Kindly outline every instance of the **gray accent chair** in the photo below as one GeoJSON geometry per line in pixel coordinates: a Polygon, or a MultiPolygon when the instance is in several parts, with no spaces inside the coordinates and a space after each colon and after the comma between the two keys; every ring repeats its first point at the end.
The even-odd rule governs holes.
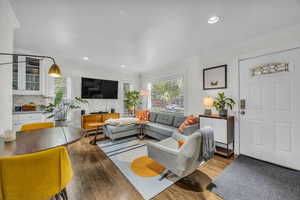
{"type": "Polygon", "coordinates": [[[151,142],[147,143],[148,152],[148,156],[159,163],[164,166],[170,171],[180,177],[184,177],[187,176],[195,171],[203,161],[199,158],[202,153],[201,144],[202,140],[201,133],[202,132],[198,131],[188,137],[177,132],[173,133],[172,137],[166,139],[159,142],[151,142]],[[186,140],[182,147],[179,147],[178,140],[186,140]]]}
{"type": "Polygon", "coordinates": [[[106,137],[111,138],[109,139],[113,140],[129,136],[131,136],[139,134],[140,132],[141,125],[137,124],[131,124],[127,125],[122,125],[118,126],[108,125],[103,126],[103,131],[106,137]]]}

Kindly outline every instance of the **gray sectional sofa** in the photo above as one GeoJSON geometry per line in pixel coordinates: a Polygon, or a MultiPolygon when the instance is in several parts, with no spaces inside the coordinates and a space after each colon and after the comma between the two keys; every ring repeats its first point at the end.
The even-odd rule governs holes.
{"type": "MultiPolygon", "coordinates": [[[[144,134],[156,139],[161,140],[171,137],[174,131],[178,131],[178,127],[183,123],[186,118],[186,116],[173,114],[165,113],[159,113],[151,112],[150,115],[149,123],[145,124],[144,129],[144,134]]],[[[186,126],[184,130],[184,135],[189,135],[191,134],[198,129],[199,129],[199,124],[194,124],[196,125],[186,126]]]]}
{"type": "MultiPolygon", "coordinates": [[[[149,122],[144,125],[143,130],[144,134],[156,139],[161,140],[171,137],[174,131],[178,131],[178,127],[182,124],[186,117],[182,115],[171,114],[167,113],[161,113],[151,112],[149,122]]],[[[125,137],[139,134],[140,132],[141,125],[131,124],[130,125],[116,126],[107,125],[102,128],[106,136],[113,140],[116,139],[125,137]]],[[[199,123],[191,126],[186,126],[184,130],[184,135],[190,135],[198,129],[199,129],[199,123]]]]}
{"type": "Polygon", "coordinates": [[[140,132],[141,125],[135,124],[131,124],[127,125],[116,126],[110,125],[106,125],[103,127],[103,131],[106,136],[107,137],[113,140],[125,137],[139,134],[140,132]]]}

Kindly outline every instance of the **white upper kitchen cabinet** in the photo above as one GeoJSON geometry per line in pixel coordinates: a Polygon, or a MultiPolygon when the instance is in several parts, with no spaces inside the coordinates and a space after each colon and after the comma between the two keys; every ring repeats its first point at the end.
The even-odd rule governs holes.
{"type": "Polygon", "coordinates": [[[42,95],[43,93],[44,72],[43,67],[43,61],[39,59],[30,57],[16,56],[14,56],[13,60],[18,63],[13,65],[13,94],[26,95],[42,95]]]}

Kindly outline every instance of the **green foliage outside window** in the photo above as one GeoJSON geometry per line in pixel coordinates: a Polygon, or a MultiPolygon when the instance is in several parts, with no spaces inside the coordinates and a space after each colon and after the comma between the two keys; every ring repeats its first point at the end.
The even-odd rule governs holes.
{"type": "Polygon", "coordinates": [[[179,79],[171,80],[167,81],[163,81],[157,82],[152,84],[151,94],[152,108],[153,111],[176,112],[183,112],[184,108],[183,107],[184,98],[183,93],[183,79],[181,78],[179,79]]]}

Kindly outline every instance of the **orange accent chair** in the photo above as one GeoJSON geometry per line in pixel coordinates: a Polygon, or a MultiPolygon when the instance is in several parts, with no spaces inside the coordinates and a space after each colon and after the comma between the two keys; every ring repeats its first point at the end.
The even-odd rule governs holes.
{"type": "Polygon", "coordinates": [[[106,113],[104,114],[95,114],[83,115],[82,118],[82,128],[86,131],[96,131],[97,129],[97,127],[91,124],[104,122],[108,119],[116,119],[120,118],[120,113],[106,113]]]}
{"type": "Polygon", "coordinates": [[[22,131],[27,131],[36,130],[40,129],[51,128],[55,127],[55,124],[52,122],[42,122],[40,123],[34,123],[26,124],[22,125],[21,130],[22,131]]]}

